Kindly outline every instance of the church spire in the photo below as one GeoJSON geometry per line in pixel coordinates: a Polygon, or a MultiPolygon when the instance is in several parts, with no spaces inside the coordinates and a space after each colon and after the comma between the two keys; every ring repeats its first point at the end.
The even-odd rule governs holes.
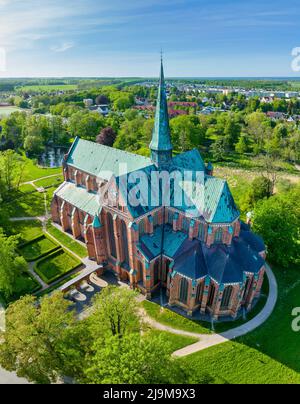
{"type": "Polygon", "coordinates": [[[161,55],[161,61],[160,80],[159,85],[155,119],[155,123],[152,136],[152,140],[150,145],[152,161],[158,166],[167,165],[171,162],[172,156],[172,151],[173,147],[171,141],[169,122],[168,108],[167,101],[165,83],[164,76],[163,61],[161,55]]]}

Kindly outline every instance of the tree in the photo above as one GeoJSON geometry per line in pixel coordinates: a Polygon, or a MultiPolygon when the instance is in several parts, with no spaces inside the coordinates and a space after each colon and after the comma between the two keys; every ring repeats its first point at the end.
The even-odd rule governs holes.
{"type": "Polygon", "coordinates": [[[224,135],[227,139],[228,144],[230,149],[232,150],[237,142],[240,136],[241,131],[241,127],[235,120],[231,115],[228,115],[224,130],[224,135]]]}
{"type": "Polygon", "coordinates": [[[4,194],[7,194],[14,190],[18,189],[23,175],[25,163],[21,156],[12,150],[7,150],[0,153],[0,180],[3,184],[4,188],[3,190],[4,194]]]}
{"type": "Polygon", "coordinates": [[[173,144],[174,148],[181,151],[186,151],[194,147],[199,147],[203,142],[205,138],[205,130],[202,126],[197,116],[191,115],[181,115],[171,120],[170,124],[173,144]]]}
{"type": "Polygon", "coordinates": [[[1,121],[2,131],[2,135],[4,139],[8,142],[14,146],[9,148],[13,149],[21,146],[22,146],[23,138],[22,134],[23,128],[26,118],[26,114],[23,112],[16,112],[5,118],[1,121]]]}
{"type": "Polygon", "coordinates": [[[227,148],[226,138],[225,137],[217,139],[210,147],[210,150],[215,160],[219,161],[223,160],[228,149],[227,148]]]}
{"type": "Polygon", "coordinates": [[[132,94],[121,92],[118,97],[118,98],[115,99],[113,104],[116,111],[124,111],[134,105],[134,98],[132,94]]]}
{"type": "Polygon", "coordinates": [[[235,148],[236,152],[240,154],[243,154],[247,152],[249,147],[249,144],[247,136],[248,135],[242,134],[240,137],[238,142],[236,143],[235,148]]]}
{"type": "Polygon", "coordinates": [[[102,129],[105,125],[104,118],[97,113],[93,112],[85,111],[86,110],[77,112],[70,117],[69,122],[69,129],[70,133],[74,136],[78,136],[84,139],[94,140],[99,133],[100,129],[102,129]]]}
{"type": "Polygon", "coordinates": [[[109,104],[109,100],[107,96],[102,94],[98,96],[97,96],[95,100],[96,105],[104,105],[109,104]]]}
{"type": "Polygon", "coordinates": [[[26,135],[24,142],[24,150],[31,156],[36,156],[40,154],[44,150],[44,146],[42,138],[39,136],[26,135]]]}
{"type": "Polygon", "coordinates": [[[278,174],[276,166],[276,161],[274,157],[275,156],[267,155],[261,155],[255,158],[255,159],[262,167],[262,176],[268,180],[270,184],[270,192],[271,196],[274,192],[274,189],[278,178],[278,174]]]}
{"type": "Polygon", "coordinates": [[[116,335],[106,339],[105,343],[101,340],[94,343],[94,353],[91,358],[90,365],[86,371],[86,382],[98,384],[148,384],[175,383],[180,381],[180,365],[170,358],[170,348],[162,338],[150,334],[142,337],[139,333],[127,335],[120,339],[116,335]]]}
{"type": "Polygon", "coordinates": [[[116,134],[114,130],[110,127],[107,127],[103,129],[102,130],[98,136],[97,135],[96,141],[97,143],[112,147],[116,139],[116,134]]]}
{"type": "Polygon", "coordinates": [[[147,140],[144,137],[145,132],[144,131],[144,126],[146,121],[144,117],[138,116],[138,117],[129,121],[125,120],[122,124],[114,145],[114,147],[124,150],[135,152],[147,144],[147,140]]]}
{"type": "Polygon", "coordinates": [[[64,375],[68,360],[63,349],[66,332],[75,322],[74,313],[69,310],[70,302],[64,299],[61,293],[57,292],[52,295],[42,298],[39,305],[34,296],[26,296],[10,305],[6,312],[6,330],[2,335],[3,342],[0,346],[0,365],[9,371],[16,371],[18,376],[27,378],[30,381],[43,384],[48,383],[55,382],[64,375]]]}
{"type": "Polygon", "coordinates": [[[104,335],[105,337],[110,336],[117,336],[121,338],[126,334],[139,330],[140,330],[140,322],[137,311],[137,303],[135,297],[135,293],[132,291],[119,288],[113,286],[109,286],[98,295],[95,297],[93,313],[91,317],[91,329],[95,336],[104,335]]]}
{"type": "Polygon", "coordinates": [[[247,132],[252,139],[254,143],[253,150],[255,154],[259,154],[264,148],[264,143],[266,139],[271,137],[272,129],[271,131],[270,123],[267,119],[264,113],[260,112],[254,112],[249,115],[248,114],[246,118],[247,128],[247,132]]]}
{"type": "Polygon", "coordinates": [[[272,194],[272,184],[271,182],[268,178],[261,176],[254,179],[251,185],[252,195],[253,201],[256,202],[261,199],[265,198],[269,198],[272,194]]]}
{"type": "Polygon", "coordinates": [[[267,246],[269,259],[273,262],[283,267],[287,268],[294,263],[300,258],[299,245],[300,209],[299,197],[300,193],[298,188],[297,194],[294,190],[283,196],[277,195],[261,201],[257,204],[254,210],[254,219],[253,230],[262,236],[267,246]]]}
{"type": "Polygon", "coordinates": [[[14,236],[6,237],[0,228],[0,290],[7,299],[13,294],[16,281],[21,274],[29,268],[26,262],[23,257],[18,256],[17,251],[18,241],[18,237],[14,236]]]}

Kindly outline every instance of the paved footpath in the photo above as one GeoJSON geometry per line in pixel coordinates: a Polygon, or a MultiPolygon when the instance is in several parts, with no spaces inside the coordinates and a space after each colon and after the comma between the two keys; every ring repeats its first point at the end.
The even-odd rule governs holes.
{"type": "Polygon", "coordinates": [[[148,317],[145,318],[145,321],[155,328],[163,331],[167,331],[176,334],[186,336],[194,337],[199,339],[199,341],[176,351],[173,354],[174,357],[183,357],[202,350],[240,337],[252,331],[264,323],[272,313],[275,307],[278,295],[278,291],[276,279],[270,267],[267,265],[266,273],[269,280],[269,295],[266,303],[262,311],[254,318],[248,322],[238,327],[232,329],[220,334],[204,334],[189,332],[172,328],[168,326],[160,324],[153,319],[148,317]]]}

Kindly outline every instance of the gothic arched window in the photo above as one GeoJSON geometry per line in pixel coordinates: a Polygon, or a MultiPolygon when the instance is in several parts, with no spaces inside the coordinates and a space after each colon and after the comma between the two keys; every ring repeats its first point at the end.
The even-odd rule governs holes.
{"type": "Polygon", "coordinates": [[[220,226],[220,228],[218,228],[215,234],[215,243],[220,243],[222,242],[223,234],[223,230],[220,226]]]}
{"type": "Polygon", "coordinates": [[[188,296],[188,288],[189,284],[187,279],[186,278],[182,278],[180,282],[180,288],[179,299],[183,304],[187,304],[188,296]]]}
{"type": "Polygon", "coordinates": [[[215,292],[215,288],[214,284],[211,284],[209,291],[208,297],[207,306],[210,307],[212,306],[214,302],[215,292]]]}
{"type": "Polygon", "coordinates": [[[112,257],[117,258],[116,253],[116,247],[114,233],[113,219],[111,213],[107,213],[107,217],[108,229],[109,240],[110,252],[112,257]]]}
{"type": "Polygon", "coordinates": [[[121,221],[121,232],[122,238],[123,254],[123,258],[124,264],[126,264],[129,268],[129,257],[128,240],[127,231],[127,227],[126,223],[122,220],[121,221]]]}
{"type": "Polygon", "coordinates": [[[184,233],[189,233],[189,229],[190,223],[189,219],[185,218],[183,218],[182,227],[182,231],[186,232],[184,233]]]}
{"type": "Polygon", "coordinates": [[[229,307],[233,291],[233,287],[231,286],[227,286],[224,290],[221,305],[221,309],[227,309],[229,307]]]}
{"type": "Polygon", "coordinates": [[[204,225],[203,223],[199,223],[198,236],[198,238],[202,241],[204,241],[205,231],[204,225]]]}
{"type": "Polygon", "coordinates": [[[204,282],[200,282],[202,283],[198,284],[197,288],[196,297],[196,303],[198,304],[202,302],[203,295],[204,289],[204,282]]]}
{"type": "Polygon", "coordinates": [[[156,285],[158,283],[159,279],[159,269],[160,265],[159,264],[159,260],[157,260],[154,265],[154,271],[153,269],[154,275],[154,285],[156,285]]]}
{"type": "Polygon", "coordinates": [[[245,301],[247,300],[250,288],[251,280],[248,276],[247,278],[244,291],[243,296],[243,300],[245,301]]]}
{"type": "Polygon", "coordinates": [[[142,282],[143,284],[143,266],[142,262],[138,261],[138,276],[139,282],[142,282]]]}

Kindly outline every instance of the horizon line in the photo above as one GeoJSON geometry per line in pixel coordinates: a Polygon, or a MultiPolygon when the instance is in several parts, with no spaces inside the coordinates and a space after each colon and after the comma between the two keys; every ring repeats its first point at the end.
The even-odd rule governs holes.
{"type": "MultiPolygon", "coordinates": [[[[51,76],[44,76],[0,76],[0,80],[5,79],[152,79],[157,80],[157,76],[55,76],[57,75],[51,76]]],[[[166,80],[177,79],[232,79],[234,80],[245,79],[300,79],[300,75],[298,76],[276,76],[257,75],[253,76],[170,76],[165,77],[166,80]]]]}

